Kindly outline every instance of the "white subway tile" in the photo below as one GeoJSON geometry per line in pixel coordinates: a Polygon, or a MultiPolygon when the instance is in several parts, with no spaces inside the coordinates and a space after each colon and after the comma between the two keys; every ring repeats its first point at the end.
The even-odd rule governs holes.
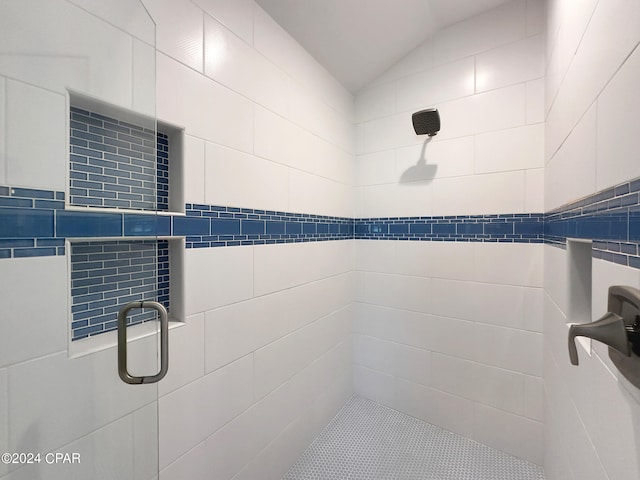
{"type": "Polygon", "coordinates": [[[475,85],[477,92],[486,91],[531,80],[540,79],[544,76],[545,63],[544,36],[540,34],[487,51],[476,56],[475,85]]]}
{"type": "Polygon", "coordinates": [[[202,204],[206,203],[205,198],[206,181],[205,180],[205,141],[189,135],[184,135],[184,198],[185,202],[190,203],[202,204]]]}
{"type": "Polygon", "coordinates": [[[543,246],[539,244],[517,244],[475,243],[476,252],[475,257],[475,280],[480,282],[539,287],[542,286],[543,272],[543,246]],[[519,268],[514,270],[513,266],[518,264],[519,268]]]}
{"type": "Polygon", "coordinates": [[[367,398],[383,405],[393,408],[395,407],[394,396],[394,378],[393,376],[357,365],[353,365],[354,377],[354,388],[356,394],[367,398]]]}
{"type": "Polygon", "coordinates": [[[438,32],[434,37],[434,63],[437,65],[478,53],[523,38],[526,32],[526,10],[524,1],[513,1],[487,12],[457,23],[438,32]]]}
{"type": "Polygon", "coordinates": [[[289,189],[290,193],[289,204],[289,211],[343,217],[353,217],[351,201],[351,186],[312,174],[291,169],[289,173],[289,189]]]}
{"type": "MultiPolygon", "coordinates": [[[[207,453],[205,449],[205,443],[203,441],[173,462],[169,464],[165,467],[160,469],[160,479],[165,480],[180,480],[186,478],[200,478],[208,474],[206,465],[207,457],[207,453]]],[[[159,461],[163,464],[168,464],[162,457],[159,461]]]]}
{"type": "Polygon", "coordinates": [[[539,0],[526,0],[526,34],[529,36],[544,33],[546,29],[547,14],[546,16],[546,6],[547,2],[539,0]]]}
{"type": "Polygon", "coordinates": [[[530,213],[540,213],[544,212],[544,187],[545,181],[543,168],[538,168],[534,169],[529,169],[525,171],[525,212],[530,213]]]}
{"type": "MultiPolygon", "coordinates": [[[[525,295],[524,302],[524,329],[540,333],[542,332],[543,318],[543,312],[544,290],[541,288],[524,288],[525,295]]],[[[542,268],[546,268],[546,264],[545,266],[542,268]]]]}
{"type": "Polygon", "coordinates": [[[395,247],[394,242],[361,240],[355,240],[354,256],[355,270],[389,273],[393,271],[395,265],[394,258],[395,247]]]}
{"type": "Polygon", "coordinates": [[[320,351],[317,339],[318,328],[316,323],[312,323],[266,346],[255,351],[253,355],[255,374],[253,382],[255,398],[261,398],[281,385],[299,371],[304,368],[316,358],[320,351]]]}
{"type": "Polygon", "coordinates": [[[3,321],[0,327],[0,367],[66,350],[69,316],[66,257],[58,256],[51,257],[8,259],[3,260],[0,282],[0,300],[3,306],[3,321]],[[32,301],[36,292],[38,301],[32,301]]]}
{"type": "Polygon", "coordinates": [[[543,424],[520,416],[508,413],[477,403],[474,412],[474,431],[473,438],[479,442],[488,445],[539,465],[543,464],[543,424]]]}
{"type": "MultiPolygon", "coordinates": [[[[149,441],[149,438],[158,438],[158,402],[154,402],[136,411],[132,415],[133,430],[132,449],[131,451],[133,467],[133,478],[148,479],[157,479],[158,474],[159,456],[157,441],[149,441]]],[[[105,448],[107,452],[110,450],[105,448]]]]}
{"type": "Polygon", "coordinates": [[[429,216],[433,214],[432,207],[432,189],[428,182],[413,181],[411,182],[364,186],[360,188],[360,204],[358,209],[360,216],[367,217],[419,216],[429,216]]]}
{"type": "Polygon", "coordinates": [[[554,126],[548,133],[549,151],[553,152],[563,143],[567,136],[594,101],[638,43],[638,31],[637,26],[640,22],[640,4],[623,0],[614,0],[598,3],[557,95],[547,120],[553,120],[554,126]]]}
{"type": "MultiPolygon", "coordinates": [[[[477,96],[474,95],[441,103],[437,105],[441,121],[441,129],[437,136],[438,141],[452,138],[468,136],[478,132],[478,126],[476,110],[477,96]]],[[[415,137],[421,139],[424,137],[415,137]]],[[[408,142],[405,144],[412,144],[408,142]]]]}
{"type": "MultiPolygon", "coordinates": [[[[409,145],[422,144],[424,141],[422,137],[416,135],[412,125],[411,114],[407,112],[401,113],[379,118],[358,124],[358,142],[356,146],[356,154],[361,154],[396,148],[409,145]]],[[[445,118],[442,111],[440,113],[443,123],[445,118]]],[[[453,106],[449,108],[453,111],[453,106]]]]}
{"type": "Polygon", "coordinates": [[[473,328],[475,340],[475,348],[473,354],[473,359],[481,363],[514,371],[537,376],[542,376],[542,334],[482,324],[475,324],[473,328]]]}
{"type": "Polygon", "coordinates": [[[438,390],[471,400],[476,400],[478,395],[478,382],[476,378],[478,374],[482,373],[479,364],[461,359],[453,356],[442,355],[438,353],[432,353],[432,370],[431,387],[438,390]]]}
{"type": "Polygon", "coordinates": [[[427,107],[434,104],[474,94],[474,59],[470,57],[416,74],[402,78],[396,82],[396,92],[395,105],[398,112],[427,107]]]}
{"type": "Polygon", "coordinates": [[[525,194],[524,190],[525,178],[524,171],[512,171],[479,175],[439,179],[434,181],[433,190],[433,215],[442,215],[495,214],[521,212],[525,212],[525,194]]]}
{"type": "Polygon", "coordinates": [[[215,18],[222,24],[232,31],[250,45],[253,43],[253,0],[193,0],[194,3],[201,8],[208,14],[215,18]]]}
{"type": "Polygon", "coordinates": [[[426,143],[397,149],[395,153],[396,171],[396,179],[417,180],[426,180],[468,175],[472,175],[474,171],[474,136],[468,136],[449,140],[439,141],[430,140],[426,143]]]}
{"type": "Polygon", "coordinates": [[[524,393],[523,414],[528,418],[542,422],[543,421],[544,401],[544,382],[542,378],[524,375],[524,393]]]}
{"type": "Polygon", "coordinates": [[[430,384],[433,370],[431,357],[433,356],[430,351],[405,345],[393,343],[393,351],[394,375],[399,378],[403,379],[426,386],[430,384]]]}
{"type": "Polygon", "coordinates": [[[355,156],[355,185],[362,186],[396,182],[397,177],[395,171],[395,157],[393,149],[384,151],[355,156]]]}
{"type": "Polygon", "coordinates": [[[350,121],[353,121],[353,95],[349,92],[334,78],[301,46],[270,17],[261,7],[254,3],[254,23],[253,27],[254,47],[291,76],[308,92],[312,92],[350,121]]]}
{"type": "Polygon", "coordinates": [[[473,427],[473,402],[463,398],[403,380],[396,379],[396,409],[402,412],[430,423],[467,437],[472,437],[473,427]]]}
{"type": "Polygon", "coordinates": [[[535,124],[544,122],[545,118],[545,107],[544,92],[545,88],[544,79],[539,79],[526,82],[525,87],[525,99],[526,103],[525,107],[526,111],[526,124],[535,124]]]}
{"type": "Polygon", "coordinates": [[[525,84],[518,84],[475,95],[472,98],[473,104],[473,110],[471,114],[474,118],[475,122],[475,132],[479,133],[521,126],[525,124],[525,84]]]}
{"type": "Polygon", "coordinates": [[[288,330],[288,311],[291,307],[283,301],[282,295],[268,295],[207,312],[206,316],[205,333],[206,371],[210,372],[275,340],[286,334],[288,330]]]}
{"type": "Polygon", "coordinates": [[[9,423],[9,438],[16,439],[34,451],[46,452],[67,444],[154,401],[157,397],[157,385],[139,385],[134,388],[121,381],[117,375],[115,347],[97,353],[73,359],[69,359],[66,351],[9,367],[9,404],[12,408],[9,423]]]}
{"type": "MultiPolygon", "coordinates": [[[[547,164],[545,170],[545,210],[549,211],[573,200],[596,192],[597,146],[597,115],[596,108],[592,107],[577,125],[557,152],[547,152],[547,164]]],[[[549,131],[554,126],[547,124],[545,137],[549,135],[549,131]]]]}
{"type": "Polygon", "coordinates": [[[544,167],[544,123],[487,133],[476,136],[475,167],[476,173],[487,173],[544,167]]]}
{"type": "Polygon", "coordinates": [[[137,39],[133,39],[132,68],[132,91],[131,95],[132,109],[136,112],[154,118],[156,117],[156,50],[151,44],[145,43],[137,39]]]}
{"type": "Polygon", "coordinates": [[[0,76],[0,183],[6,184],[7,159],[6,156],[6,142],[5,133],[6,129],[5,106],[6,102],[5,83],[6,83],[4,78],[0,76]]]}
{"type": "Polygon", "coordinates": [[[369,272],[361,272],[357,277],[356,300],[361,302],[402,309],[427,313],[431,310],[430,305],[432,300],[424,293],[430,291],[431,279],[423,277],[388,274],[369,272]]]}
{"type": "MultiPolygon", "coordinates": [[[[10,451],[8,434],[9,430],[9,414],[8,391],[8,373],[7,369],[0,369],[0,449],[4,452],[10,451]]],[[[5,463],[0,466],[0,475],[4,475],[8,471],[8,467],[5,463]]]]}
{"type": "Polygon", "coordinates": [[[178,61],[199,72],[203,72],[203,53],[204,49],[203,40],[203,12],[190,1],[182,0],[177,1],[171,0],[150,0],[145,3],[156,25],[156,45],[157,49],[172,57],[178,61]]]}
{"type": "Polygon", "coordinates": [[[432,38],[428,38],[421,44],[380,75],[373,80],[370,85],[376,85],[391,82],[400,78],[429,69],[433,67],[433,42],[432,38]]]}
{"type": "Polygon", "coordinates": [[[250,101],[222,86],[210,79],[178,63],[165,55],[159,54],[157,61],[157,91],[158,99],[157,112],[158,118],[169,123],[186,127],[186,133],[204,139],[247,152],[251,152],[253,148],[253,107],[250,101]],[[216,111],[216,116],[210,113],[216,111]],[[178,84],[181,88],[175,89],[178,84]]]}
{"type": "Polygon", "coordinates": [[[65,119],[67,114],[64,96],[22,83],[6,79],[6,140],[6,182],[13,186],[23,186],[64,191],[66,187],[66,175],[68,160],[66,140],[67,136],[65,119]],[[33,141],[34,136],[38,138],[37,142],[33,141]]]}
{"type": "MultiPolygon", "coordinates": [[[[151,477],[134,477],[133,465],[134,461],[134,453],[131,435],[132,429],[132,421],[131,416],[126,416],[75,441],[68,444],[52,453],[68,454],[72,461],[66,462],[50,463],[46,460],[54,461],[52,457],[47,458],[46,454],[41,452],[41,462],[28,464],[4,478],[12,480],[28,480],[36,478],[48,478],[52,480],[62,480],[76,476],[80,478],[94,478],[104,476],[108,478],[153,478],[151,477]],[[79,455],[80,461],[73,462],[73,454],[79,455]],[[89,462],[83,459],[91,459],[89,462]]],[[[154,434],[150,429],[149,434],[154,434]]]]}
{"type": "Polygon", "coordinates": [[[184,325],[170,330],[169,342],[171,346],[171,367],[166,376],[158,386],[161,396],[203,376],[205,372],[204,366],[205,362],[204,319],[204,314],[198,314],[186,318],[184,325]]]}
{"type": "Polygon", "coordinates": [[[71,0],[70,3],[74,4],[91,13],[96,17],[100,18],[148,44],[153,44],[155,41],[155,24],[147,9],[143,3],[131,3],[123,4],[108,2],[96,2],[92,0],[71,0]]]}
{"type": "Polygon", "coordinates": [[[637,401],[623,388],[609,370],[603,364],[594,370],[590,385],[595,404],[602,407],[598,409],[598,413],[595,420],[596,424],[594,430],[589,432],[599,458],[609,478],[635,478],[640,476],[640,466],[635,462],[627,462],[623,460],[637,455],[638,412],[639,408],[637,401]]]}
{"type": "Polygon", "coordinates": [[[185,253],[185,271],[186,314],[190,315],[202,312],[249,298],[253,296],[253,276],[254,272],[253,259],[253,247],[235,247],[195,249],[188,249],[185,253]]]}
{"type": "Polygon", "coordinates": [[[633,114],[640,109],[640,93],[637,86],[640,75],[640,52],[637,48],[634,53],[628,58],[598,98],[597,105],[597,150],[596,185],[597,191],[640,176],[640,171],[635,156],[640,148],[640,139],[634,126],[636,120],[633,114]]]}
{"type": "Polygon", "coordinates": [[[355,121],[358,123],[374,119],[380,117],[393,114],[395,112],[394,108],[395,102],[395,86],[392,82],[380,85],[375,85],[359,91],[355,99],[355,121]]]}
{"type": "Polygon", "coordinates": [[[394,348],[396,344],[370,336],[356,334],[353,337],[353,360],[355,365],[358,365],[384,373],[394,375],[394,348]]]}
{"type": "Polygon", "coordinates": [[[209,204],[283,211],[287,211],[289,207],[289,171],[285,166],[229,148],[206,142],[206,159],[204,167],[205,197],[205,203],[209,204]]]}
{"type": "Polygon", "coordinates": [[[397,273],[408,275],[417,275],[437,278],[467,280],[473,277],[475,248],[472,243],[462,242],[397,242],[396,247],[396,257],[397,273]]]}
{"type": "Polygon", "coordinates": [[[261,105],[283,114],[288,112],[288,88],[289,80],[285,73],[231,32],[216,20],[206,15],[204,22],[204,73],[209,77],[221,83],[261,105]]]}
{"type": "MultiPolygon", "coordinates": [[[[0,62],[0,70],[3,74],[36,86],[64,94],[68,88],[127,108],[131,108],[132,64],[132,37],[110,24],[100,20],[86,11],[68,3],[49,2],[36,6],[23,3],[4,2],[0,9],[0,40],[5,52],[13,52],[13,55],[4,55],[0,62]],[[52,22],[53,17],[58,21],[52,22]]],[[[128,20],[137,22],[139,10],[137,6],[127,13],[128,20]]],[[[153,90],[153,84],[148,84],[148,88],[153,90]]],[[[119,12],[127,11],[119,6],[119,12]]],[[[56,124],[61,124],[59,116],[56,124]]]]}
{"type": "Polygon", "coordinates": [[[303,243],[296,243],[256,246],[254,256],[254,270],[253,281],[256,296],[281,290],[349,271],[352,264],[352,245],[348,242],[305,242],[303,243]]]}
{"type": "Polygon", "coordinates": [[[250,355],[205,376],[161,398],[158,404],[161,412],[159,427],[160,467],[162,469],[197,445],[250,406],[253,400],[253,360],[250,355]]]}

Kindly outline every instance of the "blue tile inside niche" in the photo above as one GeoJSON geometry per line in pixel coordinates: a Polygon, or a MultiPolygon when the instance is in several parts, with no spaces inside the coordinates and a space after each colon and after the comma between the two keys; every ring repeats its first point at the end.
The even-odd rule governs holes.
{"type": "Polygon", "coordinates": [[[169,211],[169,139],[166,134],[147,129],[140,126],[71,106],[70,115],[70,204],[78,206],[159,211],[169,211]]]}
{"type": "MultiPolygon", "coordinates": [[[[77,242],[71,244],[72,341],[117,329],[117,314],[120,308],[128,302],[142,300],[157,300],[169,310],[169,254],[167,241],[146,240],[142,241],[77,242]]],[[[136,324],[156,319],[155,312],[147,310],[133,310],[128,319],[128,324],[136,324]]]]}

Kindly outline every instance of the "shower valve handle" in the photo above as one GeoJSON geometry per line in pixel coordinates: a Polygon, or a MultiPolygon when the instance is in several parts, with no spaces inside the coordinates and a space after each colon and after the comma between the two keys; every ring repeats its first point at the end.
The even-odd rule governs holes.
{"type": "Polygon", "coordinates": [[[580,336],[587,337],[601,342],[629,357],[630,353],[624,319],[617,314],[609,312],[597,321],[584,324],[574,324],[570,326],[568,342],[570,360],[572,365],[578,365],[578,355],[574,337],[580,336]]]}

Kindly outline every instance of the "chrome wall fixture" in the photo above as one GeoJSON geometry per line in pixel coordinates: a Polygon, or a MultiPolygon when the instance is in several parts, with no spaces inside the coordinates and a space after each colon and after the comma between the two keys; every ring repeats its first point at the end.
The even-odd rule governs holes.
{"type": "Polygon", "coordinates": [[[166,374],[168,370],[168,315],[167,311],[163,305],[154,301],[135,301],[126,304],[121,308],[118,314],[118,372],[120,377],[125,383],[132,384],[146,384],[159,382],[166,374]],[[158,373],[151,376],[134,376],[129,373],[127,369],[127,313],[133,309],[143,309],[146,308],[155,309],[158,313],[158,318],[160,322],[160,349],[161,365],[158,373]]]}
{"type": "Polygon", "coordinates": [[[601,342],[609,346],[609,357],[624,376],[636,387],[640,388],[640,290],[627,286],[610,286],[608,294],[608,312],[598,320],[590,323],[570,325],[568,343],[570,360],[573,365],[578,365],[578,354],[575,342],[575,337],[580,336],[587,337],[601,342]]]}

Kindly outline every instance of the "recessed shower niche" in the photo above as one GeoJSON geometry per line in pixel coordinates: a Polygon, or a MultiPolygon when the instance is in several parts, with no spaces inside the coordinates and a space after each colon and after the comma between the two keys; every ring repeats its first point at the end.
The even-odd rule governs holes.
{"type": "MultiPolygon", "coordinates": [[[[69,141],[68,188],[65,207],[74,216],[65,227],[68,264],[69,312],[69,350],[73,356],[116,344],[117,315],[121,307],[130,301],[155,300],[166,306],[173,325],[184,320],[182,277],[184,238],[171,236],[171,216],[184,215],[185,207],[183,189],[183,130],[140,114],[79,94],[69,92],[69,141]]],[[[127,319],[129,339],[156,333],[155,311],[133,310],[127,319]]]]}

